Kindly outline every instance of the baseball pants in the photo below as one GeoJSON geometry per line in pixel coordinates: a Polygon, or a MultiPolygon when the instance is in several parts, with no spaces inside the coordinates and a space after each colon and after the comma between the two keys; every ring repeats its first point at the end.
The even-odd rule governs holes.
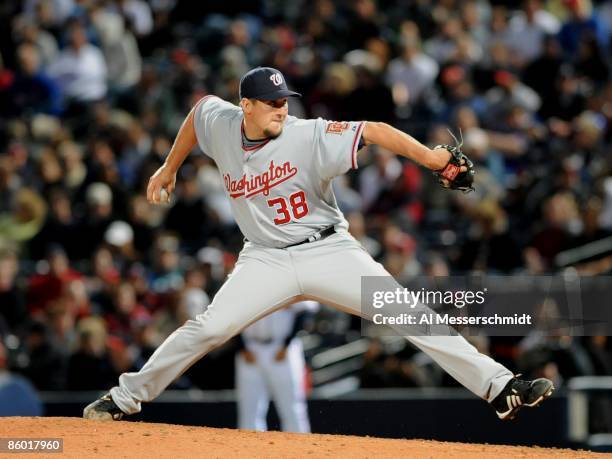
{"type": "MultiPolygon", "coordinates": [[[[141,403],[153,400],[174,380],[208,352],[225,342],[252,323],[277,309],[297,301],[309,299],[333,306],[349,313],[361,315],[361,276],[390,276],[383,266],[375,261],[349,233],[342,231],[322,240],[285,249],[274,249],[247,242],[240,254],[235,268],[219,291],[206,311],[174,331],[154,353],[139,372],[121,374],[118,386],[111,389],[112,398],[121,410],[128,414],[140,412],[141,403]]],[[[481,398],[491,401],[499,394],[513,375],[509,370],[489,357],[480,353],[461,336],[406,336],[410,342],[427,354],[460,383],[481,398]]]]}

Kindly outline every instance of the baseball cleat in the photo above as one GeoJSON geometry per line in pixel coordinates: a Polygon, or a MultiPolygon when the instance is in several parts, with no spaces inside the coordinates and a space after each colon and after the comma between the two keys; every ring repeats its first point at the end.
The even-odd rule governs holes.
{"type": "Polygon", "coordinates": [[[83,412],[83,418],[104,421],[117,421],[122,419],[125,413],[120,410],[111,397],[110,393],[108,393],[103,396],[86,407],[83,412]]]}
{"type": "Polygon", "coordinates": [[[510,420],[514,418],[519,410],[524,406],[533,407],[540,405],[542,401],[551,396],[555,388],[552,381],[545,378],[541,378],[530,381],[523,380],[516,378],[511,379],[502,391],[491,403],[500,419],[505,420],[510,420]]]}

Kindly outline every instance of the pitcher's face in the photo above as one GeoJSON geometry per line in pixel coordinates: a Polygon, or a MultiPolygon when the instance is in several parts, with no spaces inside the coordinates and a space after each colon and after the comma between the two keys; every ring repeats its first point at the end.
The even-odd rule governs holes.
{"type": "Polygon", "coordinates": [[[288,98],[282,98],[273,100],[264,100],[244,99],[242,104],[245,115],[245,119],[250,123],[257,128],[257,131],[261,132],[263,137],[275,139],[281,134],[288,112],[288,98]]]}

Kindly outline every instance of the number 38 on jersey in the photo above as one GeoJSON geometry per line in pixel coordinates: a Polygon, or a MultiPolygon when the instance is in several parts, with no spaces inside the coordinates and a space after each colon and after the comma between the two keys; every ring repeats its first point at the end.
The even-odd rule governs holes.
{"type": "Polygon", "coordinates": [[[276,211],[276,218],[273,220],[276,225],[282,225],[292,221],[292,217],[296,220],[300,219],[308,214],[309,210],[306,198],[304,191],[300,190],[292,194],[287,198],[283,197],[278,197],[267,201],[268,206],[272,208],[276,211]]]}

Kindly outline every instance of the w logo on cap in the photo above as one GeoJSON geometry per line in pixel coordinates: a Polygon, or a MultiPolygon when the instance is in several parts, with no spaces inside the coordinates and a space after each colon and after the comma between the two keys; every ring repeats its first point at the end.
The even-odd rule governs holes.
{"type": "Polygon", "coordinates": [[[275,86],[279,86],[283,84],[283,78],[281,74],[279,73],[275,73],[271,75],[270,74],[270,79],[273,83],[275,86]]]}
{"type": "Polygon", "coordinates": [[[268,67],[258,67],[246,73],[240,80],[239,93],[241,99],[243,98],[267,100],[273,100],[287,97],[300,96],[300,94],[289,90],[287,87],[286,79],[280,71],[276,69],[268,67]]]}

